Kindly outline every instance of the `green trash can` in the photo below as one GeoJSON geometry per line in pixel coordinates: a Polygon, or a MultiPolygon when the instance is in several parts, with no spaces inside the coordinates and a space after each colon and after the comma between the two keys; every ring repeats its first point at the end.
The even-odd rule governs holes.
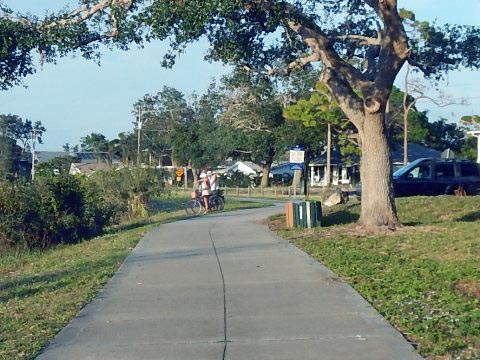
{"type": "Polygon", "coordinates": [[[293,204],[293,223],[294,227],[301,228],[312,228],[321,226],[321,218],[322,214],[321,203],[318,201],[303,201],[294,203],[293,204]]]}

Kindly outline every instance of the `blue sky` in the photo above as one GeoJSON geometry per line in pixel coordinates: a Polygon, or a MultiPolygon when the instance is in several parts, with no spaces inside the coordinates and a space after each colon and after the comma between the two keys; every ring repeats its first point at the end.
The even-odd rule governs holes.
{"type": "MultiPolygon", "coordinates": [[[[105,52],[101,60],[101,66],[81,58],[69,57],[59,60],[56,65],[48,64],[26,79],[27,88],[17,87],[0,93],[0,113],[11,113],[35,121],[40,120],[47,129],[44,138],[44,144],[39,146],[38,150],[61,150],[63,143],[77,144],[80,138],[92,132],[100,132],[111,138],[116,137],[119,132],[132,130],[132,104],[145,93],[156,93],[165,85],[174,87],[188,94],[194,91],[200,94],[206,90],[212,78],[216,78],[228,72],[228,68],[218,63],[211,64],[202,60],[206,49],[206,43],[193,44],[179,60],[173,69],[163,69],[160,64],[165,47],[162,43],[148,44],[145,49],[135,49],[129,52],[105,52]]],[[[467,24],[480,26],[480,0],[399,0],[399,6],[413,10],[419,19],[432,21],[467,24]]],[[[441,84],[440,88],[445,92],[455,97],[468,97],[470,102],[469,106],[454,106],[440,109],[426,102],[420,103],[419,108],[429,110],[431,121],[443,117],[453,121],[464,114],[480,114],[480,71],[461,71],[449,75],[447,82],[441,84]]],[[[56,9],[66,1],[50,0],[3,0],[6,4],[16,10],[40,13],[47,8],[56,9]]]]}

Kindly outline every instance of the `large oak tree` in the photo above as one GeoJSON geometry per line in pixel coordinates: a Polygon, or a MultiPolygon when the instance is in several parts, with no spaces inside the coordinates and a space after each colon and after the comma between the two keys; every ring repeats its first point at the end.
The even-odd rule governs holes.
{"type": "Polygon", "coordinates": [[[205,37],[211,45],[206,58],[243,66],[247,69],[275,74],[285,74],[315,62],[322,63],[320,80],[329,88],[344,113],[357,129],[362,145],[362,163],[361,172],[363,195],[360,223],[366,225],[396,227],[399,223],[393,197],[390,160],[385,118],[386,107],[396,75],[407,61],[429,76],[438,77],[444,72],[460,67],[479,67],[480,29],[475,27],[447,25],[443,28],[417,21],[411,12],[398,10],[397,0],[204,0],[200,2],[191,0],[81,0],[83,6],[76,10],[56,14],[40,19],[13,14],[6,8],[0,18],[0,86],[4,89],[18,82],[19,78],[33,71],[31,52],[36,49],[47,62],[77,47],[87,57],[95,57],[96,43],[100,42],[125,48],[132,42],[157,39],[168,40],[172,50],[165,57],[165,65],[174,64],[176,54],[182,52],[187,44],[205,37]],[[407,37],[406,26],[412,31],[407,37]]]}

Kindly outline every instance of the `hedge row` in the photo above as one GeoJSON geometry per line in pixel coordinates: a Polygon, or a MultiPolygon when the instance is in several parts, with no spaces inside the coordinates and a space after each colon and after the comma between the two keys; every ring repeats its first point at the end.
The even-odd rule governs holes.
{"type": "Polygon", "coordinates": [[[162,191],[163,187],[163,173],[155,170],[145,169],[122,169],[96,173],[89,178],[66,175],[54,176],[42,176],[29,183],[21,182],[0,182],[0,250],[14,247],[27,249],[46,248],[59,243],[75,243],[98,235],[103,232],[106,226],[115,222],[126,216],[134,216],[147,215],[149,197],[162,191]]]}

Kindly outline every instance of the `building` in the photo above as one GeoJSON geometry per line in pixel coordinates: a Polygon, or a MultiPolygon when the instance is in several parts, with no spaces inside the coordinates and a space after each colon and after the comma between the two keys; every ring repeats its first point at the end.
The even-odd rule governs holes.
{"type": "Polygon", "coordinates": [[[72,163],[70,167],[69,175],[84,175],[89,176],[93,174],[94,172],[102,170],[102,171],[109,170],[112,168],[110,164],[106,163],[72,163]]]}
{"type": "Polygon", "coordinates": [[[253,175],[251,176],[256,176],[261,173],[262,173],[262,168],[258,165],[250,161],[237,161],[236,163],[228,167],[224,170],[225,173],[232,172],[241,172],[244,174],[248,176],[253,175]]]}
{"type": "Polygon", "coordinates": [[[108,152],[88,152],[84,151],[72,153],[67,152],[47,151],[35,151],[35,163],[40,164],[49,162],[55,159],[63,158],[68,159],[70,156],[69,174],[84,174],[89,175],[95,171],[110,169],[112,166],[117,168],[122,164],[118,159],[112,158],[108,152]]]}
{"type": "Polygon", "coordinates": [[[356,155],[349,159],[343,159],[339,149],[334,149],[331,154],[330,169],[331,183],[327,184],[326,174],[327,160],[326,152],[323,153],[318,157],[310,161],[309,168],[310,185],[323,187],[332,185],[335,186],[354,184],[359,181],[360,176],[359,171],[359,159],[356,155]]]}
{"type": "MultiPolygon", "coordinates": [[[[419,144],[413,143],[408,143],[408,161],[409,163],[417,159],[422,158],[429,158],[440,159],[442,156],[442,152],[419,144]]],[[[395,144],[394,149],[391,154],[391,159],[394,172],[395,171],[404,166],[404,149],[403,144],[395,144]]]]}
{"type": "MultiPolygon", "coordinates": [[[[343,159],[339,150],[334,148],[331,157],[331,183],[327,185],[325,176],[326,170],[326,151],[322,155],[312,160],[309,165],[310,171],[310,185],[323,187],[331,185],[335,186],[348,185],[355,185],[360,179],[360,157],[355,156],[348,160],[343,159]]],[[[408,158],[410,162],[420,158],[429,158],[440,159],[442,156],[442,152],[416,143],[408,143],[408,158]]],[[[391,156],[393,172],[404,166],[403,161],[403,145],[399,144],[395,144],[391,156]]]]}

